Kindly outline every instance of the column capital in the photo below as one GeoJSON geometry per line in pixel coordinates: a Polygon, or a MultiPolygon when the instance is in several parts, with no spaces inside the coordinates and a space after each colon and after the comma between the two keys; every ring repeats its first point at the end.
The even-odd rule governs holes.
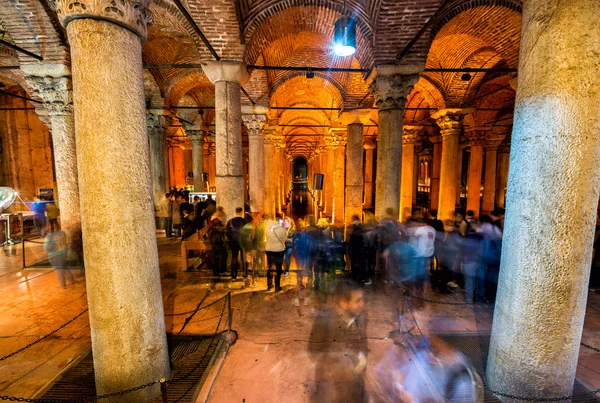
{"type": "Polygon", "coordinates": [[[42,76],[30,75],[25,77],[26,82],[33,88],[33,96],[41,98],[50,116],[67,115],[73,115],[72,85],[70,76],[55,77],[47,75],[42,76]]]}
{"type": "Polygon", "coordinates": [[[139,36],[143,43],[147,37],[147,27],[153,23],[153,16],[149,9],[151,0],[49,0],[51,7],[55,10],[62,25],[66,28],[69,23],[76,19],[84,19],[86,18],[107,21],[123,27],[131,31],[138,36],[139,36]]]}
{"type": "Polygon", "coordinates": [[[433,144],[438,144],[442,143],[442,137],[441,135],[438,135],[434,136],[429,136],[429,141],[433,144]]]}
{"type": "Polygon", "coordinates": [[[214,84],[221,81],[230,82],[236,82],[243,86],[249,81],[250,75],[246,68],[246,63],[239,61],[222,60],[218,61],[202,62],[202,70],[210,81],[214,84]]]}
{"type": "Polygon", "coordinates": [[[505,136],[499,135],[493,135],[488,137],[486,142],[485,145],[485,149],[488,150],[494,150],[498,149],[498,148],[502,142],[504,140],[505,136]]]}
{"type": "Polygon", "coordinates": [[[430,116],[436,120],[436,124],[440,127],[442,136],[451,135],[458,135],[464,118],[467,114],[471,113],[476,109],[472,108],[450,108],[439,110],[430,116]]]}
{"type": "Polygon", "coordinates": [[[203,148],[203,156],[208,157],[211,155],[210,144],[209,142],[204,141],[202,146],[203,148]]]}
{"type": "Polygon", "coordinates": [[[510,154],[510,144],[506,143],[501,143],[498,147],[498,153],[503,154],[510,154]]]}
{"type": "Polygon", "coordinates": [[[170,115],[166,115],[157,113],[150,112],[146,114],[147,129],[150,136],[155,135],[162,136],[167,127],[171,125],[173,119],[170,115]]]}
{"type": "Polygon", "coordinates": [[[469,139],[471,146],[484,146],[486,143],[490,128],[488,127],[479,126],[473,127],[465,128],[465,134],[469,139]]]}
{"type": "Polygon", "coordinates": [[[248,130],[248,135],[252,137],[260,136],[260,132],[263,128],[265,124],[266,120],[266,114],[242,114],[242,120],[244,124],[248,130]]]}
{"type": "Polygon", "coordinates": [[[385,66],[376,66],[371,73],[367,80],[370,90],[374,95],[377,106],[379,110],[396,109],[404,109],[407,97],[416,83],[419,79],[419,72],[413,68],[408,69],[401,66],[383,65],[385,66]]]}
{"type": "Polygon", "coordinates": [[[372,150],[376,148],[377,144],[377,139],[374,137],[367,137],[364,139],[363,148],[366,150],[372,150]]]}
{"type": "Polygon", "coordinates": [[[423,129],[423,126],[405,125],[403,127],[403,131],[402,140],[403,144],[414,144],[418,141],[420,140],[421,136],[419,136],[420,131],[423,129]]]}
{"type": "Polygon", "coordinates": [[[354,110],[345,111],[339,116],[339,120],[345,125],[360,124],[365,125],[370,121],[371,113],[371,109],[352,109],[354,110]]]}

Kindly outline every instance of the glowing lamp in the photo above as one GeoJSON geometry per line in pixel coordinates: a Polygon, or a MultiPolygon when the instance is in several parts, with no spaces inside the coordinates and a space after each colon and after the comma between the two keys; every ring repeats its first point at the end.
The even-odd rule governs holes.
{"type": "Polygon", "coordinates": [[[341,17],[335,22],[334,29],[334,41],[333,48],[334,52],[337,56],[344,57],[353,55],[356,50],[356,24],[355,20],[349,17],[341,17]]]}

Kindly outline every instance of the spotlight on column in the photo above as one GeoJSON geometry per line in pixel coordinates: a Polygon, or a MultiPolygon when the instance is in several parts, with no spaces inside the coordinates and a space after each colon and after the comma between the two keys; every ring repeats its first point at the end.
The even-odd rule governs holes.
{"type": "Polygon", "coordinates": [[[468,81],[473,77],[468,73],[466,73],[462,75],[461,78],[462,81],[468,81]]]}
{"type": "Polygon", "coordinates": [[[337,56],[344,57],[353,55],[356,50],[356,24],[355,20],[349,17],[341,17],[334,23],[334,39],[333,48],[334,52],[337,56]]]}

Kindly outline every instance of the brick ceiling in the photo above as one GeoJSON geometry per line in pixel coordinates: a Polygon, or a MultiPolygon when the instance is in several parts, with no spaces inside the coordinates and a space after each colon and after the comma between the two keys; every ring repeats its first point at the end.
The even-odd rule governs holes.
{"type": "MultiPolygon", "coordinates": [[[[392,63],[424,65],[429,68],[465,68],[517,67],[520,35],[520,2],[516,0],[451,0],[430,31],[426,32],[401,61],[396,56],[440,6],[441,0],[347,0],[345,8],[342,0],[183,0],[184,5],[216,51],[224,59],[242,60],[252,65],[334,67],[371,69],[375,65],[392,63]],[[343,14],[355,16],[358,28],[358,49],[354,57],[336,58],[330,49],[334,21],[343,14]]],[[[315,73],[315,78],[307,79],[304,72],[254,70],[245,89],[255,103],[266,106],[300,106],[348,108],[373,106],[373,98],[368,93],[364,73],[315,73]]],[[[514,92],[508,83],[512,75],[505,73],[476,73],[467,81],[461,80],[461,73],[439,73],[425,72],[408,98],[407,107],[424,109],[405,111],[406,123],[432,125],[427,108],[458,107],[468,105],[483,108],[511,108],[514,101],[514,92]],[[493,94],[471,103],[472,99],[501,88],[493,94]]],[[[57,63],[68,62],[69,54],[64,30],[58,25],[55,16],[42,0],[0,0],[0,23],[7,31],[5,39],[44,57],[44,62],[57,63]]],[[[212,60],[212,55],[171,0],[152,0],[151,9],[155,19],[143,48],[144,63],[153,65],[196,63],[212,60]]],[[[154,107],[165,107],[187,105],[214,106],[214,87],[199,69],[169,69],[146,70],[147,105],[154,107]]],[[[290,148],[298,150],[313,149],[324,129],[307,126],[335,125],[338,116],[336,111],[272,111],[281,125],[307,125],[301,128],[284,126],[290,148]]],[[[0,48],[0,66],[35,62],[31,58],[0,48]]],[[[479,124],[505,117],[506,111],[477,111],[469,121],[479,124]]],[[[0,81],[11,84],[22,83],[18,71],[0,70],[0,81]]],[[[180,116],[196,113],[178,109],[180,116]]],[[[377,114],[373,113],[372,124],[377,122],[377,114]]],[[[244,105],[251,101],[243,96],[244,105]]]]}

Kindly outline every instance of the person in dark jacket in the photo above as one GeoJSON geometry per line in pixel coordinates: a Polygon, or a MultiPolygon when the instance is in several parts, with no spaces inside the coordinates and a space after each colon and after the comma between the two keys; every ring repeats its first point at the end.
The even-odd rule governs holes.
{"type": "Polygon", "coordinates": [[[365,255],[364,250],[365,240],[364,229],[358,215],[352,215],[352,223],[347,228],[347,252],[350,263],[352,279],[359,284],[364,283],[368,280],[365,268],[365,255]]]}
{"type": "Polygon", "coordinates": [[[230,219],[227,223],[226,232],[231,253],[231,277],[233,281],[237,278],[240,259],[242,260],[242,264],[244,264],[244,257],[242,253],[240,233],[246,222],[243,209],[240,207],[236,207],[236,216],[230,219]]]}
{"type": "Polygon", "coordinates": [[[226,227],[224,222],[224,215],[218,214],[212,218],[208,232],[209,243],[211,244],[213,260],[213,272],[215,276],[221,276],[226,274],[227,258],[227,252],[225,240],[225,235],[226,227]]]}

